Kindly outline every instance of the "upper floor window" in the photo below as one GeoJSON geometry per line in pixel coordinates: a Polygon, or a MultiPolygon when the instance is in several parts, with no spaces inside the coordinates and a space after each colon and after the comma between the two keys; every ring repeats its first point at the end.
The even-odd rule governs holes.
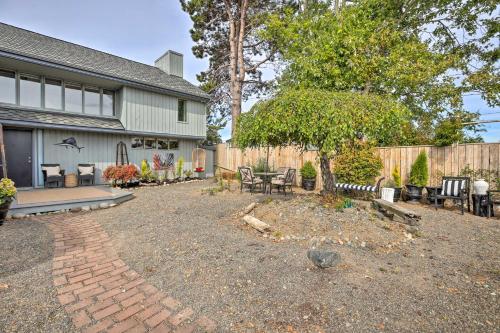
{"type": "Polygon", "coordinates": [[[45,78],[45,108],[55,109],[60,110],[62,109],[62,98],[63,94],[62,85],[62,81],[60,80],[45,78]]]}
{"type": "Polygon", "coordinates": [[[66,82],[62,80],[29,74],[21,73],[4,69],[0,69],[0,103],[17,104],[23,106],[83,113],[91,115],[114,116],[114,91],[79,83],[66,82]]]}
{"type": "Polygon", "coordinates": [[[82,112],[82,86],[79,84],[69,83],[65,83],[65,110],[73,112],[82,112]]]}
{"type": "Polygon", "coordinates": [[[0,102],[15,104],[16,102],[16,77],[15,72],[12,71],[0,70],[0,102]]]}
{"type": "Polygon", "coordinates": [[[99,115],[100,113],[100,90],[99,88],[89,87],[85,87],[84,98],[85,105],[84,112],[87,114],[99,115]]]}
{"type": "Polygon", "coordinates": [[[32,107],[41,107],[41,78],[36,76],[21,74],[20,77],[20,105],[32,107]]]}
{"type": "Polygon", "coordinates": [[[114,92],[112,91],[107,90],[103,90],[102,99],[102,113],[103,115],[110,116],[114,115],[114,92]]]}
{"type": "Polygon", "coordinates": [[[187,116],[186,101],[182,100],[178,100],[178,121],[181,122],[187,122],[187,116]]]}

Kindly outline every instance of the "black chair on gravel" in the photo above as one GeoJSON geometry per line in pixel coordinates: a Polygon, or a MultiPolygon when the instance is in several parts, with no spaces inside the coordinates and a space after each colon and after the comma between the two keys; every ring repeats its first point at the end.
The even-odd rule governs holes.
{"type": "Polygon", "coordinates": [[[434,197],[434,203],[436,211],[438,207],[438,199],[449,199],[460,200],[461,204],[461,212],[464,216],[464,204],[466,200],[467,202],[468,213],[470,210],[470,177],[462,177],[446,176],[442,178],[442,189],[441,194],[439,194],[434,197]]]}
{"type": "Polygon", "coordinates": [[[60,164],[41,164],[41,166],[43,177],[44,183],[44,187],[48,188],[51,187],[64,187],[64,182],[65,170],[60,169],[60,164]],[[55,184],[55,186],[52,185],[55,184]]]}

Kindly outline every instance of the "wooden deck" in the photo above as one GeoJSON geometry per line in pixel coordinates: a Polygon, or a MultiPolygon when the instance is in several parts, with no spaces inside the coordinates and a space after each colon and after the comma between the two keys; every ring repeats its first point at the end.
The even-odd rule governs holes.
{"type": "Polygon", "coordinates": [[[29,214],[47,212],[80,207],[98,205],[103,203],[112,204],[117,204],[132,199],[133,195],[131,192],[106,186],[84,186],[86,187],[41,189],[21,190],[17,193],[16,199],[13,203],[9,212],[9,216],[18,213],[29,214]]]}

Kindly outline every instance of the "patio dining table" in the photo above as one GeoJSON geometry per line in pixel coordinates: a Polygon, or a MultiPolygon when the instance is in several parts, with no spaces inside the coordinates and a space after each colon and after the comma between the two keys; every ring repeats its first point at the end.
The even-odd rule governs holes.
{"type": "Polygon", "coordinates": [[[270,194],[271,186],[271,180],[272,178],[277,176],[281,174],[277,172],[254,172],[254,175],[260,177],[263,181],[263,193],[268,193],[267,188],[269,184],[269,192],[270,194]]]}

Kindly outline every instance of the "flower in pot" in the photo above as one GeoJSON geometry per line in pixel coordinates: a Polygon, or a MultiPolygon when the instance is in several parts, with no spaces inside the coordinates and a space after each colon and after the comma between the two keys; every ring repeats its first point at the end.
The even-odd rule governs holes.
{"type": "Polygon", "coordinates": [[[197,174],[197,178],[201,178],[201,179],[205,178],[204,172],[205,172],[204,168],[202,167],[197,167],[195,170],[195,171],[197,174]]]}
{"type": "Polygon", "coordinates": [[[306,161],[300,171],[300,173],[302,177],[302,187],[306,190],[311,191],[315,189],[315,186],[317,173],[311,161],[306,161]]]}
{"type": "Polygon", "coordinates": [[[11,179],[7,178],[2,178],[0,181],[0,225],[2,224],[6,217],[11,204],[15,195],[17,191],[14,183],[11,179]]]}
{"type": "Polygon", "coordinates": [[[394,196],[393,201],[395,202],[399,201],[401,194],[402,189],[401,182],[401,178],[399,168],[398,166],[395,166],[392,172],[392,179],[386,182],[385,187],[393,188],[394,190],[394,196]]]}
{"type": "Polygon", "coordinates": [[[428,179],[428,175],[427,156],[424,150],[417,157],[417,158],[411,167],[409,183],[410,184],[406,184],[407,195],[409,198],[411,203],[417,203],[422,197],[422,190],[424,186],[426,186],[428,179]]]}

